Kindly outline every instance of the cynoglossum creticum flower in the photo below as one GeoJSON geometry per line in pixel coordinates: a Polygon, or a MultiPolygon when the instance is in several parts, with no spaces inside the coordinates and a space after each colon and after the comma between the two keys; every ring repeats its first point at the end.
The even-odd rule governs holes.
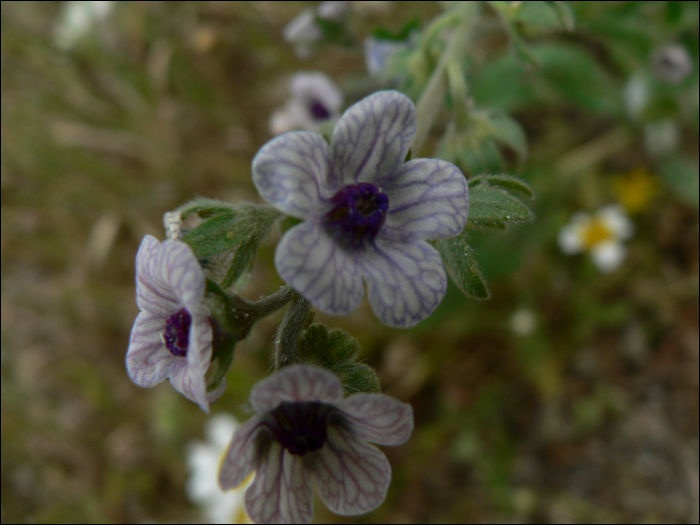
{"type": "Polygon", "coordinates": [[[559,232],[558,241],[561,250],[567,254],[574,254],[586,251],[590,252],[594,262],[599,269],[604,272],[611,272],[617,269],[624,259],[626,251],[622,241],[627,239],[633,234],[633,225],[620,206],[616,205],[610,205],[599,209],[593,216],[581,212],[574,214],[569,224],[565,225],[559,232]]]}
{"type": "Polygon", "coordinates": [[[318,131],[324,126],[334,123],[339,118],[343,100],[343,94],[334,82],[325,73],[315,72],[301,72],[294,75],[290,80],[291,96],[283,108],[276,110],[270,118],[270,130],[272,134],[277,135],[294,130],[318,131]]]}
{"type": "Polygon", "coordinates": [[[446,287],[446,276],[439,253],[425,240],[452,237],[463,231],[468,215],[469,191],[465,177],[454,164],[435,159],[417,159],[404,162],[416,132],[416,108],[407,96],[394,91],[382,91],[365,98],[346,111],[336,126],[330,146],[322,136],[307,132],[290,132],[274,139],[263,146],[253,161],[253,180],[262,197],[282,211],[305,221],[289,230],[276,248],[275,263],[280,276],[320,310],[331,315],[348,315],[358,307],[364,294],[363,279],[367,286],[370,304],[377,315],[386,325],[402,327],[413,326],[428,316],[443,298],[446,287]]]}
{"type": "Polygon", "coordinates": [[[317,488],[322,500],[333,512],[344,515],[362,514],[377,508],[385,498],[391,476],[391,467],[383,452],[367,442],[391,446],[403,444],[412,433],[413,419],[411,406],[381,394],[357,393],[343,399],[343,388],[339,379],[329,371],[310,365],[293,365],[258,383],[251,392],[250,401],[256,414],[238,428],[229,447],[220,471],[219,482],[223,490],[238,486],[252,471],[256,472],[254,481],[245,494],[246,512],[257,523],[309,523],[313,517],[313,484],[317,488]]]}
{"type": "Polygon", "coordinates": [[[290,22],[285,28],[283,34],[285,40],[293,45],[295,53],[299,58],[308,59],[313,53],[315,47],[324,37],[324,33],[322,28],[319,24],[317,18],[336,23],[340,23],[348,10],[349,6],[349,2],[345,1],[329,1],[322,2],[314,7],[310,7],[304,10],[290,22]]]}
{"type": "Polygon", "coordinates": [[[208,523],[252,523],[244,510],[244,494],[252,479],[252,475],[238,488],[226,491],[222,491],[218,483],[218,474],[226,449],[230,442],[232,436],[240,424],[235,417],[227,413],[219,413],[214,415],[207,421],[206,428],[207,441],[190,443],[187,449],[187,461],[190,472],[186,487],[186,491],[189,498],[204,509],[208,523]]]}
{"type": "Polygon", "coordinates": [[[189,246],[179,240],[161,242],[149,235],[144,238],[136,257],[137,303],[141,311],[137,317],[131,334],[129,347],[126,357],[126,365],[130,378],[139,386],[152,387],[169,378],[174,388],[208,412],[208,402],[217,398],[224,391],[225,381],[217,392],[206,393],[205,374],[210,364],[212,352],[212,329],[203,300],[206,286],[205,278],[198,261],[189,246]]]}

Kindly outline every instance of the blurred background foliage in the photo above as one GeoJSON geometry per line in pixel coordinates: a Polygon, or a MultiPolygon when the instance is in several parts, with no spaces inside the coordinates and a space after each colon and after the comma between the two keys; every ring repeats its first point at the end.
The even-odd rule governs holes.
{"type": "MultiPolygon", "coordinates": [[[[570,2],[574,31],[556,31],[538,14],[513,20],[512,34],[486,27],[478,33],[466,65],[469,90],[477,107],[506,111],[526,130],[529,157],[500,144],[493,145],[508,169],[534,187],[536,223],[470,233],[474,253],[494,295],[488,302],[469,301],[453,286],[435,314],[411,331],[392,330],[379,324],[366,303],[349,318],[316,317],[358,336],[368,363],[377,369],[384,392],[413,404],[416,417],[415,435],[404,447],[386,449],[395,473],[386,504],[358,522],[698,522],[698,4],[694,2],[570,2]],[[610,274],[600,273],[587,256],[564,256],[557,247],[557,233],[573,214],[617,202],[625,205],[637,228],[622,268],[610,274]],[[670,43],[684,47],[692,59],[692,72],[680,83],[668,82],[654,65],[655,52],[670,43]]],[[[64,6],[61,2],[3,2],[1,14],[2,160],[2,468],[1,517],[3,522],[197,522],[202,514],[185,498],[185,446],[201,436],[206,415],[167,385],[144,391],[128,381],[123,361],[135,315],[134,256],[144,234],[163,238],[162,215],[195,196],[260,202],[250,179],[251,158],[269,138],[268,115],[287,98],[289,75],[298,70],[324,70],[346,90],[348,105],[374,88],[367,84],[361,41],[380,26],[395,35],[413,19],[423,28],[442,8],[437,2],[356,3],[344,40],[319,49],[309,61],[299,60],[282,37],[284,26],[308,4],[300,2],[120,2],[70,49],[59,40],[64,6]]],[[[225,396],[212,407],[248,417],[243,407],[251,387],[270,370],[272,342],[279,315],[259,324],[237,351],[225,396]]],[[[245,298],[268,294],[282,284],[273,267],[274,241],[262,247],[245,298]]],[[[317,521],[349,522],[317,505],[317,521]]]]}

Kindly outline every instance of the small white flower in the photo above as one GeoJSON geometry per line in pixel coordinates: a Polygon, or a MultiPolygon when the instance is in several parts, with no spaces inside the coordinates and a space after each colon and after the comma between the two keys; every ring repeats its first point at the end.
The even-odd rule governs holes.
{"type": "Polygon", "coordinates": [[[187,461],[190,473],[186,488],[187,495],[194,503],[204,508],[207,521],[214,524],[233,523],[251,523],[250,519],[245,512],[244,505],[244,497],[245,491],[252,481],[252,475],[239,486],[230,490],[222,491],[218,483],[218,475],[220,466],[228,445],[234,433],[240,424],[235,417],[226,413],[218,413],[210,418],[206,425],[206,442],[197,441],[189,444],[187,452],[187,461]]]}
{"type": "Polygon", "coordinates": [[[656,49],[652,54],[652,71],[657,78],[665,82],[673,85],[677,85],[684,81],[692,72],[694,67],[693,59],[685,48],[679,45],[671,44],[656,49]]]}
{"type": "Polygon", "coordinates": [[[343,100],[342,93],[335,83],[324,73],[316,72],[300,72],[291,77],[290,84],[291,97],[283,107],[275,111],[270,120],[270,130],[272,134],[277,135],[295,130],[317,131],[325,125],[333,123],[339,118],[343,100]]]}
{"type": "Polygon", "coordinates": [[[74,47],[77,42],[93,28],[95,24],[106,17],[112,9],[113,1],[69,1],[64,3],[60,21],[55,28],[55,35],[54,40],[57,47],[63,50],[69,50],[74,47]]]}
{"type": "Polygon", "coordinates": [[[593,216],[580,212],[573,215],[571,221],[560,230],[558,238],[560,249],[567,254],[574,254],[586,251],[590,252],[594,262],[601,271],[607,273],[616,270],[621,264],[627,251],[621,242],[632,236],[634,226],[619,205],[609,205],[598,210],[593,216]]]}

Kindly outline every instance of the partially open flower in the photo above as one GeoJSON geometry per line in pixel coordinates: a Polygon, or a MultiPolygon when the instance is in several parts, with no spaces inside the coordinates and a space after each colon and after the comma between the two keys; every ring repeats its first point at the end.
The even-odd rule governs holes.
{"type": "Polygon", "coordinates": [[[370,305],[386,325],[401,327],[413,326],[427,317],[439,304],[445,294],[447,279],[440,255],[426,240],[452,237],[463,231],[468,215],[469,193],[467,180],[455,165],[439,159],[416,159],[404,162],[416,132],[416,108],[408,97],[395,91],[382,91],[365,98],[346,111],[336,126],[330,146],[322,136],[306,132],[290,132],[273,139],[260,150],[253,162],[253,180],[262,197],[285,213],[306,221],[288,230],[276,249],[275,263],[280,276],[320,310],[332,315],[348,315],[358,307],[364,294],[363,279],[367,286],[370,305]]]}
{"type": "Polygon", "coordinates": [[[136,258],[137,284],[137,303],[141,310],[133,327],[126,359],[127,370],[131,379],[139,386],[152,387],[169,378],[174,388],[208,412],[208,402],[218,397],[226,386],[224,382],[222,388],[207,395],[206,389],[205,374],[210,364],[212,352],[212,329],[203,300],[206,286],[205,278],[198,261],[189,246],[179,240],[161,242],[149,235],[144,238],[136,258]]]}
{"type": "Polygon", "coordinates": [[[339,118],[343,100],[343,94],[334,82],[325,73],[315,72],[302,72],[294,75],[290,80],[291,96],[285,106],[275,111],[272,115],[270,121],[270,130],[275,136],[293,130],[319,131],[325,125],[332,124],[339,118]]]}
{"type": "Polygon", "coordinates": [[[349,7],[349,2],[345,1],[332,1],[328,0],[320,3],[315,7],[310,7],[304,10],[290,22],[285,28],[283,34],[285,40],[294,46],[294,50],[298,57],[304,59],[308,59],[312,54],[316,45],[323,40],[324,34],[323,30],[318,21],[317,18],[337,23],[341,21],[347,12],[349,7]]]}
{"type": "Polygon", "coordinates": [[[692,72],[694,66],[692,57],[685,48],[679,45],[671,44],[656,49],[652,55],[652,70],[657,78],[670,84],[677,85],[684,81],[692,72]]]}
{"type": "Polygon", "coordinates": [[[569,223],[559,231],[558,242],[562,251],[567,254],[574,254],[586,251],[590,252],[594,262],[600,270],[607,273],[615,270],[621,265],[625,255],[625,248],[621,241],[628,239],[633,234],[633,225],[620,206],[610,205],[600,209],[592,216],[580,212],[575,214],[569,223]]]}
{"type": "Polygon", "coordinates": [[[313,366],[295,364],[258,383],[251,392],[250,401],[256,414],[238,428],[232,440],[221,468],[219,482],[223,490],[236,487],[255,471],[255,478],[245,495],[246,511],[256,523],[309,523],[313,517],[313,484],[323,500],[333,512],[343,515],[355,515],[368,512],[378,507],[385,498],[391,476],[391,467],[384,454],[369,442],[388,446],[404,444],[412,432],[413,419],[411,406],[381,394],[357,393],[344,399],[341,381],[329,371],[313,366]]]}

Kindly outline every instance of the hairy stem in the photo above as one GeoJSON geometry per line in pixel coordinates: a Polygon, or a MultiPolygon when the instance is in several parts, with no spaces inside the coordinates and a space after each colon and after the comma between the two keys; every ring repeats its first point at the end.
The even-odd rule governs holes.
{"type": "Polygon", "coordinates": [[[461,21],[450,36],[450,40],[433,72],[426,88],[421,96],[417,106],[417,133],[412,145],[413,158],[417,158],[420,151],[443,105],[447,91],[447,68],[452,61],[460,64],[471,36],[471,30],[475,23],[479,6],[478,2],[463,2],[458,12],[461,21]]]}
{"type": "Polygon", "coordinates": [[[297,362],[297,344],[300,334],[304,330],[309,316],[311,305],[307,300],[296,292],[294,292],[295,296],[278,329],[276,339],[275,362],[275,369],[277,370],[283,367],[297,362]]]}

